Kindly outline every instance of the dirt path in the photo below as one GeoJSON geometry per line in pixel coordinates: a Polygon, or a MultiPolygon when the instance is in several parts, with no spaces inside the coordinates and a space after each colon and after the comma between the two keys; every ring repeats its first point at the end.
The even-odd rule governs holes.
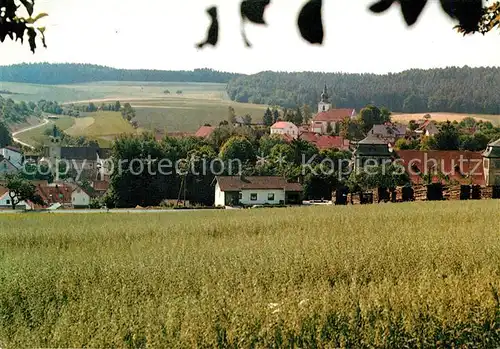
{"type": "Polygon", "coordinates": [[[50,122],[49,120],[45,118],[42,123],[19,130],[13,133],[12,134],[13,141],[24,146],[34,149],[35,147],[27,143],[20,141],[16,136],[25,132],[30,131],[37,128],[42,127],[46,125],[50,122]]]}

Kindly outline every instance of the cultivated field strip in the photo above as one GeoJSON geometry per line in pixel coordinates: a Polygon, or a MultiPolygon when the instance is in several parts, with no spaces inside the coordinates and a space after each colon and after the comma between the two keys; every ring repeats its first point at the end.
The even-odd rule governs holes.
{"type": "Polygon", "coordinates": [[[2,215],[0,223],[0,341],[3,347],[114,347],[118,348],[267,347],[347,347],[356,348],[449,347],[486,348],[500,345],[500,308],[498,292],[500,285],[500,200],[478,202],[455,202],[392,204],[363,206],[204,211],[174,214],[157,213],[140,215],[121,214],[45,215],[28,214],[2,215]]]}

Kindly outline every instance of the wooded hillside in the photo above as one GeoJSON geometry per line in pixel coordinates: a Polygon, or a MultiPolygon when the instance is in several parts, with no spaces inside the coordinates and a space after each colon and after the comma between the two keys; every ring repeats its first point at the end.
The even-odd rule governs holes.
{"type": "Polygon", "coordinates": [[[102,66],[87,64],[59,64],[37,63],[35,64],[20,64],[8,66],[0,66],[0,81],[42,84],[65,84],[89,82],[104,81],[148,81],[171,82],[200,82],[227,83],[231,78],[239,76],[239,74],[215,71],[211,69],[196,69],[193,71],[173,71],[151,70],[136,70],[118,69],[102,66]]]}
{"type": "Polygon", "coordinates": [[[295,73],[263,72],[255,75],[238,77],[231,80],[228,86],[229,96],[235,101],[291,107],[306,104],[315,106],[319,100],[324,84],[328,84],[331,101],[337,108],[352,107],[359,109],[371,103],[380,106],[385,106],[391,110],[411,113],[431,111],[500,114],[500,68],[489,68],[451,67],[446,69],[412,70],[385,75],[365,74],[323,73],[302,72],[295,73]]]}

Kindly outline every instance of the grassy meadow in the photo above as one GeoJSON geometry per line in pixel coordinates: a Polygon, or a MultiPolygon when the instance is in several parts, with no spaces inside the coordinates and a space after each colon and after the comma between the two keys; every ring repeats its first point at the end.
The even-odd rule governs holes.
{"type": "Polygon", "coordinates": [[[45,125],[19,134],[15,137],[24,142],[25,142],[34,146],[46,145],[50,144],[50,138],[44,133],[48,130],[52,130],[54,124],[62,130],[64,131],[72,127],[75,123],[75,119],[71,117],[65,116],[60,116],[59,119],[51,120],[45,125]]]}
{"type": "Polygon", "coordinates": [[[167,130],[167,132],[194,132],[201,126],[207,123],[216,124],[227,119],[229,105],[233,106],[238,115],[251,114],[255,120],[261,120],[267,106],[234,102],[230,101],[225,90],[226,84],[210,83],[125,82],[102,82],[68,85],[42,85],[0,82],[0,90],[8,90],[14,93],[6,96],[15,100],[38,101],[42,99],[53,100],[63,103],[87,103],[92,102],[98,105],[118,100],[122,103],[129,102],[137,111],[137,121],[141,128],[167,130]],[[182,91],[181,95],[176,93],[182,91]],[[168,90],[169,94],[164,92],[168,90]]]}
{"type": "Polygon", "coordinates": [[[91,214],[1,214],[0,221],[0,343],[1,348],[20,347],[168,348],[289,347],[374,347],[385,348],[420,347],[498,347],[500,343],[500,245],[499,238],[500,200],[476,202],[411,203],[361,206],[181,212],[140,214],[99,213],[91,214]]]}
{"type": "Polygon", "coordinates": [[[50,144],[50,137],[44,133],[48,129],[52,129],[54,124],[70,136],[76,137],[83,136],[97,141],[102,147],[106,147],[110,146],[112,141],[117,135],[125,133],[134,133],[138,132],[125,120],[124,120],[119,112],[101,112],[86,113],[86,116],[77,118],[66,116],[61,116],[57,119],[53,119],[44,126],[21,133],[16,136],[22,141],[35,146],[50,144]]]}

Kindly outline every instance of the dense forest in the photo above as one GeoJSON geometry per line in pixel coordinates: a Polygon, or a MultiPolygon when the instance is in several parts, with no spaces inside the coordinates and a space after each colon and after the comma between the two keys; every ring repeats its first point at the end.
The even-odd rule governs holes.
{"type": "Polygon", "coordinates": [[[65,84],[89,82],[104,81],[147,81],[170,82],[197,82],[220,83],[226,83],[231,79],[239,76],[239,74],[215,71],[211,69],[196,69],[193,71],[172,71],[150,70],[134,70],[118,69],[102,66],[87,64],[60,64],[36,63],[34,64],[21,64],[6,66],[0,66],[0,81],[13,82],[43,84],[65,84]]]}
{"type": "Polygon", "coordinates": [[[404,112],[454,112],[500,114],[500,68],[492,68],[448,67],[450,68],[422,70],[416,69],[384,75],[366,74],[325,73],[302,72],[298,73],[264,72],[249,76],[242,76],[232,79],[228,85],[229,96],[236,101],[280,106],[289,108],[305,104],[314,106],[318,103],[324,84],[328,85],[331,102],[338,108],[355,108],[359,111],[363,107],[369,104],[384,106],[393,111],[404,112]]]}

